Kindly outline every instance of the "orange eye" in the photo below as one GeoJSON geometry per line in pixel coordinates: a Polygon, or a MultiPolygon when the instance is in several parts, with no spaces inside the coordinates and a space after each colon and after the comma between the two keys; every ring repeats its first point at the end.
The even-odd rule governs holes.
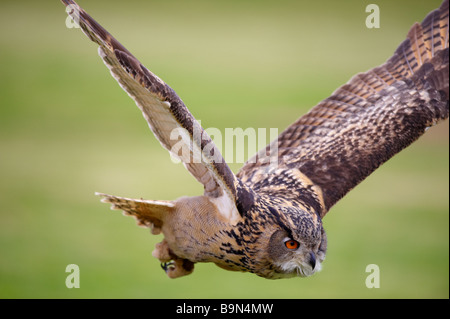
{"type": "Polygon", "coordinates": [[[286,242],[284,243],[286,247],[287,248],[291,250],[296,250],[299,246],[300,245],[299,242],[296,241],[291,239],[291,240],[284,241],[286,242]]]}

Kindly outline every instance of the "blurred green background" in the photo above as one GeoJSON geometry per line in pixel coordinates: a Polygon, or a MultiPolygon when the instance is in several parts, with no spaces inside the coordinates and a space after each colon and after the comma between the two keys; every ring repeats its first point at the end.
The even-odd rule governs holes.
{"type": "MultiPolygon", "coordinates": [[[[77,29],[66,29],[64,6],[58,1],[0,1],[0,298],[449,298],[449,134],[448,121],[430,130],[417,142],[384,165],[334,207],[324,220],[329,242],[328,253],[321,272],[311,277],[271,281],[249,274],[224,271],[212,264],[197,264],[193,274],[176,280],[168,279],[150,253],[163,236],[151,236],[147,229],[136,227],[135,221],[99,202],[95,191],[137,198],[170,199],[202,193],[202,188],[181,165],[172,164],[169,156],[152,135],[136,106],[114,81],[98,56],[96,47],[77,29]],[[69,289],[65,287],[66,266],[73,263],[80,267],[80,289],[69,289]],[[380,289],[367,289],[365,284],[367,264],[377,264],[380,268],[380,289]]],[[[380,64],[389,58],[415,21],[421,21],[428,12],[440,5],[440,1],[383,0],[373,1],[181,1],[83,1],[78,2],[150,69],[174,88],[204,127],[278,128],[280,132],[297,118],[348,80],[351,76],[380,64]],[[365,6],[370,3],[378,3],[381,13],[381,29],[367,29],[365,6]]],[[[242,164],[232,164],[236,172],[242,164]]]]}

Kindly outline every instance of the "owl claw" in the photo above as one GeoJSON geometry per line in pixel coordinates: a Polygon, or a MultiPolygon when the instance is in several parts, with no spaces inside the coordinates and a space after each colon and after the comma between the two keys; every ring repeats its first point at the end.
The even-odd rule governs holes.
{"type": "Polygon", "coordinates": [[[170,278],[176,278],[187,275],[193,272],[194,264],[188,260],[184,259],[177,259],[169,262],[163,262],[161,263],[161,267],[165,272],[168,276],[170,278]]]}
{"type": "Polygon", "coordinates": [[[156,247],[152,254],[155,257],[160,260],[161,264],[161,268],[165,271],[169,278],[175,278],[187,275],[193,272],[194,267],[194,263],[186,259],[180,258],[171,251],[167,242],[164,240],[160,243],[156,244],[156,247]]]}
{"type": "Polygon", "coordinates": [[[160,264],[162,269],[167,273],[170,269],[174,269],[175,267],[175,263],[172,261],[168,262],[163,262],[160,264]]]}
{"type": "Polygon", "coordinates": [[[169,262],[165,262],[161,263],[161,267],[170,279],[171,278],[177,278],[179,277],[188,275],[194,271],[194,263],[186,259],[183,259],[179,258],[169,262]]]}

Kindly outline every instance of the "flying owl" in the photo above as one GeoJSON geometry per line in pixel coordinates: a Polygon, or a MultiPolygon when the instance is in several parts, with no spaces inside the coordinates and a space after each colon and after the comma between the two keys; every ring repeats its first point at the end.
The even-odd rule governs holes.
{"type": "Polygon", "coordinates": [[[171,279],[192,273],[196,262],[211,262],[227,270],[250,272],[262,277],[272,279],[311,275],[320,270],[326,254],[327,239],[322,220],[333,205],[383,163],[416,140],[430,127],[449,116],[449,1],[445,0],[439,8],[428,14],[421,24],[415,23],[408,32],[407,36],[387,62],[366,72],[356,75],[291,125],[272,142],[244,164],[237,174],[233,173],[212,141],[175,92],[162,80],[146,68],[124,47],[72,0],[61,0],[67,7],[67,12],[89,38],[99,45],[98,52],[113,76],[141,110],[150,128],[163,147],[181,160],[186,168],[204,187],[204,194],[196,197],[183,197],[173,201],[162,201],[126,198],[97,193],[106,202],[136,219],[139,225],[150,228],[153,234],[163,233],[164,239],[156,245],[153,256],[160,260],[162,268],[171,279]],[[173,131],[182,132],[173,139],[173,131]]]}

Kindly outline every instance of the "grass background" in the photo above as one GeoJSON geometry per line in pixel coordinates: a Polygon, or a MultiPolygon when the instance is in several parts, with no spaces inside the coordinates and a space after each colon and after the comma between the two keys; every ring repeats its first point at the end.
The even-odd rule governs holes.
{"type": "MultiPolygon", "coordinates": [[[[384,165],[336,205],[324,220],[329,242],[327,257],[321,273],[308,278],[270,281],[251,274],[227,272],[211,264],[197,264],[193,274],[176,280],[168,279],[150,253],[162,236],[150,236],[148,230],[136,227],[134,220],[111,211],[94,196],[95,191],[139,198],[169,199],[202,193],[202,188],[181,165],[175,165],[152,135],[135,105],[113,80],[97,55],[96,48],[79,30],[66,28],[64,6],[58,1],[0,1],[0,298],[449,298],[449,134],[448,121],[430,130],[417,142],[384,165]],[[381,272],[381,288],[368,290],[365,285],[367,264],[378,264],[381,272]],[[80,289],[67,289],[65,267],[72,262],[80,266],[80,289]]],[[[204,127],[278,128],[282,130],[353,75],[379,65],[390,56],[415,21],[421,21],[429,11],[439,6],[440,1],[380,0],[381,29],[367,29],[365,7],[370,1],[209,1],[80,1],[80,4],[150,69],[175,89],[204,127]]],[[[232,164],[236,172],[241,164],[232,164]]]]}

